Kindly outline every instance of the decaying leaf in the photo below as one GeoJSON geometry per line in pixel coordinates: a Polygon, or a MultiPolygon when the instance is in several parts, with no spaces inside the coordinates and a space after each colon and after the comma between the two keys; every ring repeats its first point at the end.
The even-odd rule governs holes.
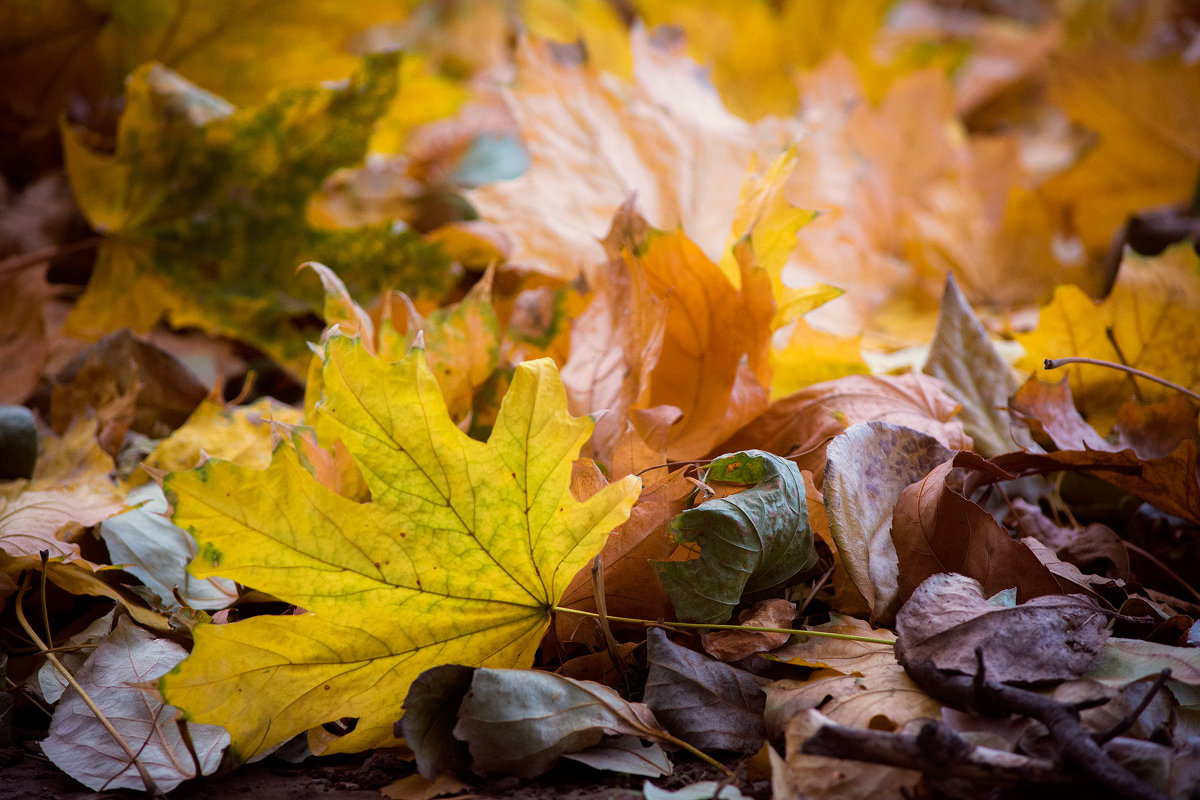
{"type": "Polygon", "coordinates": [[[906,663],[932,662],[936,668],[975,676],[979,670],[977,651],[981,651],[987,678],[999,682],[1033,683],[1082,677],[1094,665],[1108,639],[1107,620],[1092,601],[1081,595],[1040,596],[1018,606],[1009,592],[988,599],[977,581],[961,575],[942,573],[931,577],[921,584],[897,616],[897,630],[906,663]]]}
{"type": "Polygon", "coordinates": [[[105,236],[89,289],[74,309],[67,325],[75,333],[96,334],[126,326],[145,331],[165,315],[176,327],[197,326],[209,333],[253,343],[302,376],[308,358],[302,314],[321,310],[317,285],[295,278],[296,264],[313,259],[337,263],[351,289],[372,294],[387,284],[442,289],[452,276],[444,255],[413,232],[386,225],[328,231],[309,226],[303,208],[330,172],[363,158],[372,126],[396,91],[397,56],[371,57],[353,80],[340,87],[294,89],[240,111],[159,65],[144,65],[130,77],[114,154],[92,150],[83,132],[64,126],[64,154],[73,188],[88,222],[105,236]]]}
{"type": "Polygon", "coordinates": [[[654,566],[678,616],[685,621],[722,623],[727,620],[744,593],[770,589],[812,566],[817,558],[807,517],[802,476],[793,463],[760,450],[722,456],[708,466],[706,479],[750,486],[740,493],[708,501],[679,515],[671,522],[671,533],[677,542],[695,542],[700,557],[684,562],[655,562],[654,566]]]}
{"type": "Polygon", "coordinates": [[[971,437],[975,450],[986,457],[1025,448],[1030,444],[1028,437],[1018,438],[1020,429],[1015,427],[1006,410],[1010,394],[1017,389],[1010,365],[1001,356],[951,275],[947,277],[936,329],[923,372],[941,379],[945,384],[945,391],[961,405],[958,415],[966,434],[971,437]]]}
{"type": "Polygon", "coordinates": [[[757,632],[752,628],[791,628],[796,612],[796,604],[781,598],[770,598],[759,602],[739,613],[738,624],[747,628],[742,630],[718,630],[702,634],[701,643],[706,652],[721,661],[734,662],[756,653],[772,650],[784,644],[790,636],[786,633],[761,631],[757,632]]]}
{"type": "MultiPolygon", "coordinates": [[[[132,748],[162,791],[169,791],[196,774],[193,759],[175,723],[175,710],[155,698],[151,690],[139,685],[154,681],[186,657],[186,650],[165,638],[156,638],[122,616],[114,632],[101,642],[75,676],[95,703],[132,748]]],[[[124,752],[73,688],[68,690],[54,712],[49,737],[40,744],[50,759],[67,773],[96,792],[108,789],[144,789],[141,777],[124,752]]],[[[203,775],[216,771],[230,736],[219,726],[190,723],[188,732],[203,775]]]]}
{"type": "Polygon", "coordinates": [[[607,735],[628,735],[655,740],[666,733],[645,704],[628,702],[609,687],[586,681],[577,681],[546,672],[492,669],[477,669],[458,713],[459,721],[454,730],[455,737],[466,741],[470,749],[473,769],[480,774],[498,773],[529,777],[541,774],[560,757],[599,744],[607,735]]]}
{"type": "Polygon", "coordinates": [[[762,689],[751,674],[672,642],[661,627],[647,630],[647,659],[649,666],[644,701],[668,730],[677,737],[703,750],[724,750],[743,753],[754,753],[762,746],[766,733],[762,715],[765,699],[762,689]]]}
{"type": "Polygon", "coordinates": [[[871,609],[873,619],[882,622],[890,621],[900,604],[896,548],[890,535],[894,507],[905,488],[954,454],[932,437],[908,428],[881,422],[868,422],[851,426],[828,445],[824,493],[831,531],[843,565],[871,609]]]}
{"type": "Polygon", "coordinates": [[[981,472],[1002,480],[1012,477],[974,453],[964,451],[930,471],[925,477],[905,488],[897,499],[892,516],[891,536],[897,555],[899,597],[903,603],[927,577],[940,573],[957,573],[978,580],[987,596],[1014,586],[1020,603],[1042,595],[1059,594],[1060,586],[1052,574],[1025,545],[1014,540],[987,511],[961,494],[955,487],[962,485],[955,469],[981,472]]]}
{"type": "Polygon", "coordinates": [[[176,508],[175,521],[200,541],[200,556],[190,569],[198,578],[218,573],[296,604],[310,612],[300,616],[262,616],[232,624],[196,628],[194,654],[161,681],[163,694],[195,720],[223,723],[232,733],[234,756],[241,760],[299,732],[348,716],[359,719],[353,732],[313,748],[347,752],[394,742],[392,727],[410,683],[423,670],[441,663],[527,665],[549,623],[549,612],[578,570],[598,553],[609,530],[623,521],[638,492],[639,479],[627,477],[580,504],[569,497],[570,464],[592,425],[569,416],[555,368],[546,360],[520,366],[487,444],[468,439],[449,419],[439,388],[418,349],[392,365],[380,362],[354,340],[334,335],[325,345],[324,396],[320,406],[354,457],[370,490],[371,502],[357,503],[322,487],[287,446],[277,448],[270,467],[262,473],[213,459],[193,472],[173,474],[164,485],[176,508]]]}

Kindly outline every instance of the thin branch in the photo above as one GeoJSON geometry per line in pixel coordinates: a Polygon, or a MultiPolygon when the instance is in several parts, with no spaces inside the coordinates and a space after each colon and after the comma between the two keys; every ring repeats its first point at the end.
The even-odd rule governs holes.
{"type": "Polygon", "coordinates": [[[96,236],[74,242],[47,247],[28,253],[11,256],[0,261],[0,277],[21,271],[58,257],[88,250],[94,249],[104,242],[104,237],[96,236]]]}
{"type": "Polygon", "coordinates": [[[1083,357],[1068,357],[1056,359],[1044,359],[1044,369],[1049,370],[1056,369],[1068,364],[1085,364],[1118,370],[1170,388],[1200,402],[1200,394],[1167,380],[1135,368],[1113,362],[1083,357]]]}
{"type": "MultiPolygon", "coordinates": [[[[741,625],[671,622],[614,616],[607,615],[609,621],[625,622],[650,626],[654,625],[670,628],[716,630],[731,630],[755,632],[783,633],[800,636],[809,636],[887,645],[894,646],[894,641],[884,639],[810,630],[783,628],[773,628],[741,625]]],[[[565,613],[597,618],[601,615],[591,612],[558,606],[553,606],[551,610],[565,613]]]]}
{"type": "Polygon", "coordinates": [[[154,797],[165,797],[164,793],[159,790],[154,780],[137,754],[105,716],[72,674],[62,663],[54,653],[50,652],[24,616],[23,601],[29,586],[27,576],[16,598],[14,609],[19,623],[31,640],[43,651],[50,662],[63,678],[79,695],[101,724],[126,754],[139,773],[147,792],[154,797]]]}

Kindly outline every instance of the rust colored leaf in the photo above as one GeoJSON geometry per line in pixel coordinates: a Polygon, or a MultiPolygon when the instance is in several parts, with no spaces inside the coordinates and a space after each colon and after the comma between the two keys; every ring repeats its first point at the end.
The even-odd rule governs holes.
{"type": "Polygon", "coordinates": [[[899,593],[905,601],[925,579],[937,573],[958,573],[979,580],[987,596],[1015,586],[1021,602],[1043,595],[1061,593],[1060,585],[1027,547],[1013,540],[988,512],[953,488],[961,479],[952,473],[955,468],[989,473],[998,480],[1010,477],[975,453],[961,451],[952,459],[935,468],[923,479],[905,489],[896,503],[892,523],[892,535],[899,561],[899,593]]]}

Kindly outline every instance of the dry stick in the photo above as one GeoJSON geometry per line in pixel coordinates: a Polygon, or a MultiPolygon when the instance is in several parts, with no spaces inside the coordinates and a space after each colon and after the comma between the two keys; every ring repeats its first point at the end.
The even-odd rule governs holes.
{"type": "Polygon", "coordinates": [[[30,253],[17,255],[0,260],[0,277],[27,269],[54,258],[95,248],[103,242],[105,238],[97,236],[66,244],[50,246],[30,253]]]}
{"type": "Polygon", "coordinates": [[[1044,369],[1049,370],[1056,369],[1068,364],[1085,364],[1109,368],[1125,372],[1130,374],[1170,388],[1200,402],[1200,394],[1162,378],[1128,366],[1112,362],[1096,359],[1081,357],[1068,357],[1056,359],[1044,359],[1044,369]]]}
{"type": "MultiPolygon", "coordinates": [[[[1105,326],[1105,334],[1117,355],[1121,365],[1128,367],[1130,362],[1125,356],[1121,347],[1117,339],[1112,324],[1105,326]]],[[[1146,401],[1134,376],[1130,375],[1129,380],[1132,389],[1136,399],[1140,404],[1146,401]]]]}
{"type": "Polygon", "coordinates": [[[615,669],[622,675],[626,672],[625,666],[622,662],[616,640],[612,633],[607,614],[606,597],[604,582],[604,567],[600,556],[596,556],[593,560],[591,571],[593,586],[593,596],[597,607],[599,626],[604,637],[608,653],[615,669]]]}
{"type": "Polygon", "coordinates": [[[1200,602],[1200,593],[1194,588],[1181,576],[1173,570],[1165,563],[1151,553],[1142,548],[1127,541],[1122,541],[1125,547],[1137,553],[1151,562],[1173,579],[1183,588],[1200,602]]]}
{"type": "MultiPolygon", "coordinates": [[[[792,635],[820,637],[887,645],[894,645],[894,641],[877,638],[798,629],[761,627],[741,625],[671,622],[614,616],[607,615],[609,621],[625,622],[650,626],[656,625],[671,628],[695,629],[732,630],[755,632],[784,633],[792,635]]],[[[600,615],[592,612],[558,606],[556,605],[550,610],[554,611],[590,617],[599,619],[600,615]]]]}
{"type": "Polygon", "coordinates": [[[29,589],[27,577],[18,593],[14,609],[19,623],[31,640],[45,653],[47,658],[68,684],[75,689],[81,698],[103,726],[125,753],[137,770],[145,786],[147,793],[155,797],[165,797],[156,784],[137,754],[108,720],[76,679],[57,657],[46,646],[27,621],[22,607],[24,596],[29,589]]]}

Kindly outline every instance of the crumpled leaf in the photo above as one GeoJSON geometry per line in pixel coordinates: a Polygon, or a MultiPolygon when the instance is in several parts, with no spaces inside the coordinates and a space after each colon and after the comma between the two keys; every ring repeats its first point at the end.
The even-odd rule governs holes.
{"type": "Polygon", "coordinates": [[[710,260],[718,260],[726,246],[746,166],[756,148],[787,144],[787,135],[767,125],[759,129],[728,113],[690,59],[663,42],[652,43],[645,31],[635,28],[631,35],[635,80],[628,90],[611,85],[591,63],[573,63],[546,43],[525,37],[518,46],[516,76],[505,97],[531,158],[530,168],[522,177],[477,188],[467,195],[482,217],[497,224],[515,240],[511,263],[571,281],[578,274],[590,275],[605,256],[600,244],[617,209],[636,193],[637,210],[656,228],[670,231],[680,226],[710,260]]]}
{"type": "MultiPolygon", "coordinates": [[[[1200,258],[1187,242],[1167,248],[1159,257],[1144,257],[1127,250],[1111,293],[1098,304],[1076,286],[1059,286],[1051,303],[1041,309],[1036,330],[1016,337],[1028,355],[1017,363],[1023,369],[1038,370],[1038,377],[1051,382],[1058,380],[1062,372],[1041,370],[1043,360],[1074,356],[1123,363],[1193,390],[1200,386],[1200,258]]],[[[1108,433],[1122,404],[1133,396],[1129,375],[1112,369],[1090,365],[1071,364],[1064,367],[1079,411],[1102,435],[1108,433]]],[[[1146,401],[1168,397],[1172,390],[1155,383],[1139,380],[1137,389],[1146,401]]]]}
{"type": "Polygon", "coordinates": [[[896,548],[890,535],[894,507],[905,488],[951,457],[953,453],[933,438],[906,427],[879,422],[854,424],[830,443],[826,451],[827,463],[823,491],[832,534],[841,560],[852,581],[869,605],[873,620],[884,623],[890,620],[900,605],[896,548]]]}
{"type": "Polygon", "coordinates": [[[1014,586],[1020,603],[1041,595],[1059,594],[1061,589],[1054,576],[1025,545],[1014,540],[989,513],[960,493],[961,475],[954,470],[986,474],[1004,481],[1012,476],[969,451],[962,451],[904,489],[895,503],[892,518],[891,536],[898,558],[898,595],[903,602],[929,577],[938,573],[957,573],[978,580],[987,596],[1014,586]]]}
{"type": "Polygon", "coordinates": [[[270,468],[261,472],[214,460],[191,472],[171,474],[164,487],[176,506],[175,522],[198,538],[201,554],[189,569],[197,578],[220,574],[307,609],[307,615],[278,617],[260,616],[232,624],[198,626],[192,656],[160,681],[163,694],[195,720],[223,723],[232,733],[234,755],[239,761],[308,728],[314,751],[346,752],[395,743],[391,730],[411,681],[423,670],[440,663],[528,665],[549,622],[549,612],[576,573],[600,550],[609,531],[625,519],[641,484],[631,475],[579,504],[569,496],[570,463],[591,431],[590,422],[569,417],[555,367],[546,359],[518,367],[488,444],[471,440],[450,421],[439,388],[419,349],[390,365],[376,360],[360,342],[336,335],[325,343],[324,397],[317,410],[332,423],[356,461],[370,490],[371,502],[357,503],[322,487],[287,446],[277,448],[270,468]],[[347,716],[359,719],[353,731],[327,743],[319,725],[347,716]]]}
{"type": "Polygon", "coordinates": [[[760,749],[766,735],[762,714],[766,697],[752,674],[671,642],[664,629],[655,627],[647,630],[647,660],[649,668],[646,681],[644,701],[672,734],[702,750],[723,750],[750,754],[760,749]]]}
{"type": "Polygon", "coordinates": [[[1200,664],[1195,657],[1195,648],[1181,648],[1153,642],[1114,637],[1110,637],[1104,644],[1098,658],[1084,677],[1090,680],[1098,681],[1108,686],[1120,687],[1141,679],[1155,676],[1168,667],[1173,671],[1167,685],[1182,705],[1195,709],[1200,707],[1200,664]]]}
{"type": "Polygon", "coordinates": [[[302,376],[308,361],[304,315],[321,311],[318,286],[294,276],[295,265],[312,258],[338,264],[345,281],[357,292],[374,292],[386,285],[442,290],[453,277],[444,256],[415,233],[388,225],[324,231],[308,225],[304,206],[332,171],[362,159],[373,124],[396,92],[397,55],[370,57],[353,80],[339,87],[297,89],[279,93],[263,104],[239,111],[161,66],[147,64],[130,77],[114,155],[90,149],[82,132],[64,125],[64,155],[73,190],[89,223],[105,235],[89,288],[67,319],[70,333],[93,335],[125,326],[146,331],[165,315],[176,328],[189,326],[254,344],[302,376]]]}
{"type": "Polygon", "coordinates": [[[1009,592],[987,598],[977,580],[960,575],[943,572],[924,581],[897,615],[897,630],[904,663],[932,662],[936,668],[975,676],[979,669],[975,650],[981,647],[987,678],[999,682],[1033,683],[1082,677],[1094,665],[1108,639],[1107,620],[1095,603],[1082,595],[1040,596],[1018,606],[1009,592]]]}
{"type": "MultiPolygon", "coordinates": [[[[195,774],[193,759],[175,723],[175,710],[159,701],[150,690],[138,685],[156,680],[186,656],[186,650],[167,639],[158,639],[122,616],[115,631],[98,646],[75,676],[95,703],[134,750],[160,789],[168,792],[195,774]]],[[[127,756],[73,688],[68,690],[54,711],[48,738],[40,744],[45,753],[57,766],[94,791],[145,788],[141,778],[127,756]]],[[[203,775],[217,770],[230,735],[218,726],[189,723],[189,732],[203,775]]]]}
{"type": "Polygon", "coordinates": [[[655,740],[667,735],[646,704],[625,702],[613,689],[593,682],[577,681],[547,672],[480,668],[475,671],[471,688],[463,699],[454,735],[469,744],[473,770],[479,774],[500,773],[529,778],[543,773],[560,757],[600,743],[606,735],[629,735],[655,740]]]}
{"type": "Polygon", "coordinates": [[[941,379],[945,385],[945,391],[960,404],[958,417],[977,452],[986,457],[1028,448],[1032,444],[1027,437],[1017,438],[1020,428],[1015,426],[1007,411],[1009,395],[1017,389],[1012,369],[998,351],[961,291],[952,275],[947,275],[937,326],[923,372],[941,379]]]}
{"type": "Polygon", "coordinates": [[[808,523],[803,480],[794,463],[769,453],[755,450],[723,456],[708,465],[705,479],[751,486],[740,493],[708,501],[677,516],[671,523],[671,534],[677,542],[695,542],[700,557],[684,562],[654,562],[655,569],[680,619],[685,621],[725,623],[744,593],[768,589],[811,567],[817,560],[812,531],[808,523]]]}
{"type": "Polygon", "coordinates": [[[167,515],[168,505],[160,487],[155,483],[148,483],[131,491],[127,497],[127,502],[138,507],[101,523],[100,534],[108,549],[112,563],[138,578],[157,597],[162,608],[171,609],[180,607],[181,601],[187,607],[205,610],[221,609],[232,604],[239,596],[234,582],[222,578],[196,579],[187,573],[186,566],[196,556],[198,549],[196,542],[187,532],[172,524],[167,515]]]}

